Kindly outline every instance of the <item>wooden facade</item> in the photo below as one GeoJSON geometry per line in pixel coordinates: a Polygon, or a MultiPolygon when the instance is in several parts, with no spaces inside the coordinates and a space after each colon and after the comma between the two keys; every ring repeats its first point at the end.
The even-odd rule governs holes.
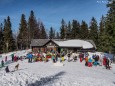
{"type": "Polygon", "coordinates": [[[58,51],[59,46],[57,44],[50,40],[51,41],[49,41],[45,44],[42,46],[31,46],[33,52],[37,52],[41,51],[41,52],[54,51],[58,51]]]}
{"type": "Polygon", "coordinates": [[[74,51],[94,51],[95,49],[96,48],[92,48],[90,49],[91,48],[87,49],[83,49],[81,46],[77,47],[79,46],[74,47],[76,46],[71,47],[73,46],[59,46],[59,43],[56,43],[54,39],[54,41],[49,39],[34,39],[31,43],[31,47],[33,52],[40,52],[38,51],[43,52],[52,51],[56,51],[60,52],[61,50],[74,51]]]}

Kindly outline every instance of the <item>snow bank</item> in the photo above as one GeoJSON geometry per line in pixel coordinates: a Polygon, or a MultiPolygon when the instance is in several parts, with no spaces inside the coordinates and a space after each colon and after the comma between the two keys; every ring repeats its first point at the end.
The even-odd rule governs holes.
{"type": "MultiPolygon", "coordinates": [[[[43,63],[45,62],[38,62],[28,63],[28,60],[22,60],[24,61],[20,61],[12,63],[8,65],[11,72],[12,71],[13,71],[16,64],[18,63],[20,64],[19,69],[20,70],[8,73],[5,72],[5,68],[1,68],[0,71],[0,86],[115,86],[115,64],[111,64],[112,68],[111,70],[104,69],[106,68],[102,66],[96,66],[90,67],[90,68],[85,66],[85,62],[80,63],[79,60],[75,62],[69,62],[65,61],[62,63],[58,62],[56,63],[52,63],[52,62],[50,59],[49,62],[43,63]],[[64,67],[63,65],[64,63],[64,67]]],[[[21,52],[17,52],[14,54],[20,54],[27,53],[24,51],[19,51],[21,52]]]]}
{"type": "Polygon", "coordinates": [[[54,62],[54,66],[64,66],[64,64],[59,62],[55,63],[54,62]]]}

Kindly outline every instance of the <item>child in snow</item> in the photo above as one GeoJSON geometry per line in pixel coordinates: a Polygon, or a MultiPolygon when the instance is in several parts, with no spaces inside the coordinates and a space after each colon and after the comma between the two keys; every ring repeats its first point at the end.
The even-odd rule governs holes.
{"type": "Polygon", "coordinates": [[[92,59],[90,57],[88,60],[88,67],[92,67],[92,59]]]}
{"type": "Polygon", "coordinates": [[[88,57],[85,57],[85,66],[88,66],[88,57]]]}
{"type": "Polygon", "coordinates": [[[6,73],[10,72],[8,67],[7,65],[5,69],[6,73]]]}

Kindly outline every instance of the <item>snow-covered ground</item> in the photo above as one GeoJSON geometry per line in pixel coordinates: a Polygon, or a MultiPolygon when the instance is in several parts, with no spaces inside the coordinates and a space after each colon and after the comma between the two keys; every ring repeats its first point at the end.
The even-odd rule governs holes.
{"type": "Polygon", "coordinates": [[[27,59],[22,61],[20,61],[9,64],[9,68],[12,72],[13,71],[16,64],[19,63],[19,70],[14,72],[6,73],[4,69],[6,68],[1,68],[0,71],[0,86],[115,86],[115,64],[111,64],[112,68],[111,70],[107,70],[102,66],[85,67],[84,62],[80,63],[79,60],[76,62],[66,62],[68,61],[63,62],[64,66],[63,66],[59,63],[57,64],[52,63],[51,59],[49,62],[45,63],[46,62],[38,62],[28,63],[27,59]],[[59,64],[59,66],[57,65],[59,64]]]}

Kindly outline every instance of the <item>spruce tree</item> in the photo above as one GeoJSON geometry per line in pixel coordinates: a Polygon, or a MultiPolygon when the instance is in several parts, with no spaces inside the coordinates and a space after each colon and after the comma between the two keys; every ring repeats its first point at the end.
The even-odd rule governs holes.
{"type": "Polygon", "coordinates": [[[106,19],[106,35],[108,35],[108,40],[110,40],[108,44],[109,45],[108,50],[110,52],[114,52],[115,54],[115,0],[108,0],[108,2],[107,6],[109,10],[108,11],[106,19]]]}
{"type": "Polygon", "coordinates": [[[19,49],[25,49],[29,47],[29,42],[28,37],[29,33],[28,32],[27,23],[25,17],[25,16],[26,15],[22,14],[19,28],[19,33],[17,38],[18,46],[19,49]]]}
{"type": "Polygon", "coordinates": [[[60,37],[59,32],[56,32],[56,39],[60,39],[60,37]]]}
{"type": "MultiPolygon", "coordinates": [[[[34,27],[33,36],[34,34],[33,39],[39,39],[40,37],[40,33],[39,22],[38,23],[36,19],[35,18],[35,22],[34,25],[35,23],[34,27]]],[[[30,31],[30,33],[31,33],[31,32],[30,31]]]]}
{"type": "Polygon", "coordinates": [[[67,32],[67,37],[66,35],[67,39],[71,39],[71,34],[72,28],[70,20],[68,23],[67,32]]]}
{"type": "Polygon", "coordinates": [[[3,48],[4,52],[14,51],[16,49],[15,40],[14,40],[12,31],[11,26],[10,17],[8,15],[7,20],[5,18],[4,23],[4,24],[3,36],[5,37],[3,37],[4,41],[4,47],[3,48]]]}
{"type": "Polygon", "coordinates": [[[103,16],[102,15],[101,20],[99,24],[99,31],[98,44],[98,50],[102,52],[108,51],[107,50],[107,46],[109,45],[105,44],[109,41],[105,39],[107,39],[107,36],[105,32],[105,17],[103,16]]]}
{"type": "Polygon", "coordinates": [[[76,39],[75,38],[79,39],[80,37],[80,24],[77,20],[73,20],[72,25],[72,34],[71,32],[72,36],[72,39],[76,39]]]}
{"type": "Polygon", "coordinates": [[[83,39],[88,39],[89,37],[88,25],[87,24],[85,21],[82,21],[81,25],[80,34],[80,38],[83,39]]]}
{"type": "Polygon", "coordinates": [[[34,14],[33,9],[30,13],[29,20],[28,19],[28,24],[29,36],[29,40],[31,43],[31,39],[36,39],[40,38],[39,35],[40,37],[40,33],[39,22],[37,22],[37,21],[34,14]]]}
{"type": "Polygon", "coordinates": [[[40,33],[41,31],[40,38],[43,39],[47,39],[47,34],[44,26],[42,22],[41,21],[40,28],[40,33]]]}
{"type": "Polygon", "coordinates": [[[63,18],[61,22],[60,33],[60,38],[62,39],[66,38],[66,31],[67,27],[66,29],[66,24],[63,18]]]}
{"type": "Polygon", "coordinates": [[[54,37],[53,33],[54,34],[53,32],[53,28],[51,26],[49,33],[49,38],[51,39],[55,38],[54,37]]]}
{"type": "Polygon", "coordinates": [[[98,43],[98,27],[96,19],[93,17],[92,18],[90,24],[90,28],[89,26],[90,29],[89,38],[94,41],[94,42],[96,45],[97,47],[98,43]]]}
{"type": "Polygon", "coordinates": [[[53,33],[53,39],[57,38],[56,37],[56,32],[54,28],[53,33]]]}
{"type": "Polygon", "coordinates": [[[0,29],[0,53],[4,52],[3,51],[3,24],[1,22],[0,29]]]}

